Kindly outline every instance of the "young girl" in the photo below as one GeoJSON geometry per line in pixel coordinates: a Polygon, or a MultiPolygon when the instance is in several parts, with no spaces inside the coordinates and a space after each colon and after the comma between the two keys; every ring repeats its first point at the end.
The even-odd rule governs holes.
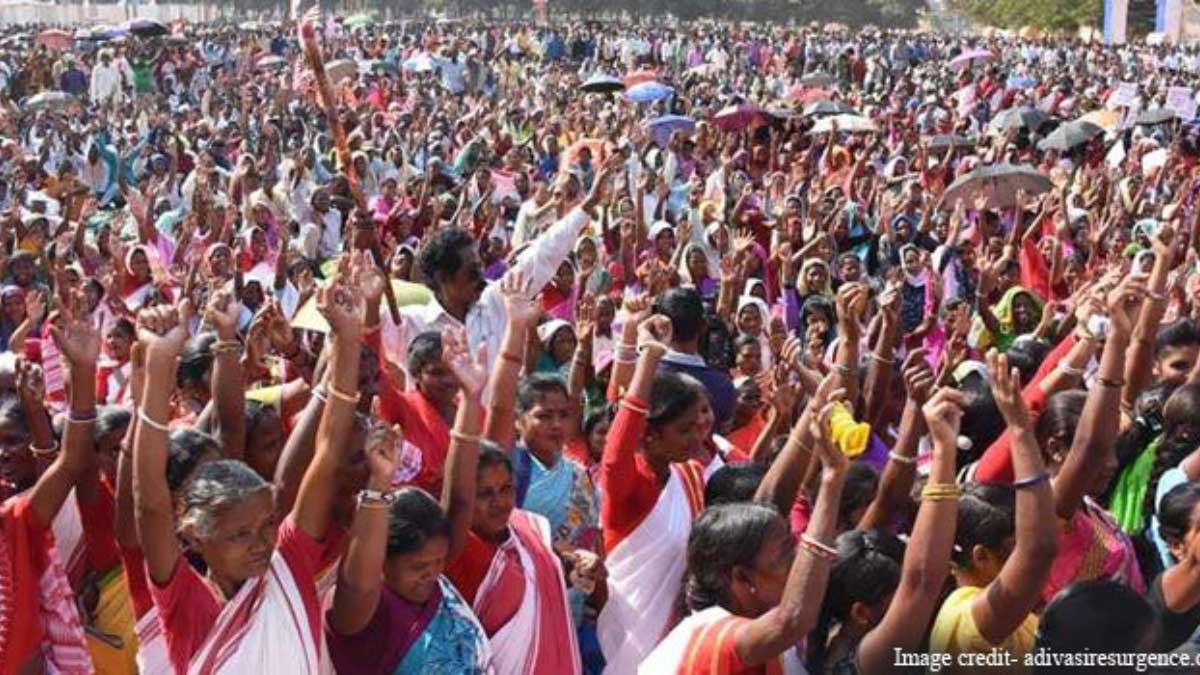
{"type": "Polygon", "coordinates": [[[132,390],[130,384],[132,365],[130,361],[130,351],[135,337],[133,324],[127,318],[116,319],[105,338],[105,354],[97,371],[96,394],[99,403],[128,405],[132,403],[132,390]]]}

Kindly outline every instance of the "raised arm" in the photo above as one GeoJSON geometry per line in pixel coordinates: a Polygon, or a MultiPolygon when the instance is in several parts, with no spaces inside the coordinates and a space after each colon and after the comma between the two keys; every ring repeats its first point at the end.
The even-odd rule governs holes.
{"type": "MultiPolygon", "coordinates": [[[[1088,484],[1094,479],[1096,467],[1102,466],[1105,455],[1112,452],[1119,429],[1120,417],[1118,412],[1124,380],[1126,352],[1131,338],[1135,318],[1147,292],[1144,278],[1127,277],[1125,281],[1108,294],[1107,305],[1112,328],[1107,338],[1101,358],[1100,369],[1086,400],[1069,453],[1058,472],[1053,484],[1055,511],[1060,518],[1069,519],[1081,503],[1088,484]]],[[[1149,310],[1142,309],[1143,315],[1149,310]]]]}
{"type": "Polygon", "coordinates": [[[806,474],[813,455],[811,429],[811,420],[823,407],[827,400],[841,398],[844,392],[835,389],[836,383],[835,377],[831,374],[823,379],[816,392],[809,400],[802,414],[793,427],[783,449],[768,470],[755,493],[754,501],[773,504],[782,514],[790,513],[794,501],[806,474]]]}
{"type": "Polygon", "coordinates": [[[973,602],[971,611],[980,635],[991,644],[999,645],[1021,624],[1035,607],[1057,552],[1058,521],[1053,516],[1053,496],[1049,485],[1048,476],[1021,391],[1019,373],[1015,368],[1010,369],[1007,357],[991,350],[987,356],[991,386],[996,403],[1007,424],[1013,431],[1013,458],[1016,481],[1015,546],[997,576],[973,602]]]}
{"type": "Polygon", "coordinates": [[[443,331],[443,360],[454,375],[461,389],[461,399],[452,430],[450,445],[446,461],[441,504],[450,522],[450,543],[447,560],[455,560],[464,548],[474,513],[482,412],[481,396],[487,377],[486,369],[487,355],[480,351],[471,356],[465,335],[460,332],[443,331]]]}
{"type": "Polygon", "coordinates": [[[1176,266],[1176,260],[1182,260],[1174,247],[1175,235],[1173,227],[1168,224],[1163,226],[1153,241],[1154,263],[1148,280],[1139,295],[1145,295],[1146,301],[1139,315],[1135,315],[1136,325],[1132,327],[1131,343],[1128,347],[1128,358],[1124,363],[1124,370],[1115,379],[1125,378],[1120,400],[1121,410],[1132,410],[1136,398],[1149,383],[1152,376],[1155,340],[1167,306],[1167,286],[1169,274],[1176,266]]]}
{"type": "Polygon", "coordinates": [[[119,545],[126,548],[133,548],[138,546],[133,490],[133,461],[132,450],[139,421],[136,408],[142,400],[145,384],[145,348],[141,343],[136,341],[131,345],[130,354],[132,369],[130,380],[130,391],[135,407],[122,442],[118,460],[115,494],[116,507],[114,521],[114,534],[119,545]]]}
{"type": "Polygon", "coordinates": [[[364,251],[354,253],[351,276],[343,273],[318,289],[317,306],[330,325],[331,357],[328,371],[327,400],[317,432],[314,457],[304,474],[291,514],[299,527],[313,539],[323,540],[331,518],[331,509],[338,483],[337,476],[344,461],[345,452],[360,395],[358,381],[365,310],[365,301],[358,289],[365,266],[374,264],[364,251]]]}
{"type": "Polygon", "coordinates": [[[240,304],[228,289],[214,291],[210,297],[205,312],[205,321],[214,328],[218,337],[212,349],[215,356],[211,378],[211,396],[216,413],[213,434],[221,444],[223,457],[230,459],[242,459],[245,445],[245,389],[239,352],[242,346],[238,339],[237,327],[240,304]]]}
{"type": "Polygon", "coordinates": [[[835,537],[839,506],[849,462],[832,440],[829,421],[836,403],[828,403],[811,419],[810,434],[813,438],[814,451],[822,465],[821,482],[812,517],[804,534],[791,566],[779,604],[748,623],[736,636],[735,647],[742,663],[749,667],[760,665],[792,648],[806,636],[816,625],[833,561],[836,557],[832,544],[835,537]]]}
{"type": "Polygon", "coordinates": [[[499,290],[505,308],[507,319],[499,359],[494,362],[489,387],[491,393],[488,410],[485,436],[502,447],[507,452],[511,452],[515,444],[515,403],[522,367],[525,363],[526,343],[529,331],[540,312],[534,297],[536,287],[523,271],[515,269],[501,278],[499,290]]]}
{"type": "Polygon", "coordinates": [[[868,288],[864,285],[848,284],[841,289],[835,301],[836,305],[838,328],[840,338],[833,370],[838,379],[838,387],[846,391],[846,399],[853,404],[857,400],[858,384],[858,357],[862,332],[862,321],[868,298],[868,288]]]}
{"type": "Polygon", "coordinates": [[[96,420],[95,399],[95,372],[100,344],[99,332],[87,322],[87,302],[81,290],[71,298],[71,307],[61,309],[59,325],[51,325],[51,334],[63,357],[70,383],[70,410],[62,443],[62,452],[41,475],[29,493],[30,506],[39,523],[47,527],[52,523],[72,488],[91,462],[92,432],[96,420]]]}
{"type": "Polygon", "coordinates": [[[160,587],[169,582],[180,556],[180,550],[174,520],[175,504],[166,480],[170,403],[174,389],[178,356],[187,338],[188,311],[185,304],[180,311],[170,307],[156,307],[140,312],[138,319],[138,339],[146,348],[146,375],[145,390],[137,415],[139,419],[134,442],[133,492],[137,534],[145,557],[148,575],[160,587]]]}
{"type": "MultiPolygon", "coordinates": [[[[382,574],[387,549],[389,516],[391,511],[389,501],[360,499],[350,531],[345,554],[339,567],[333,605],[329,614],[330,628],[341,635],[354,635],[363,630],[374,616],[381,596],[382,574]]],[[[380,422],[369,431],[364,450],[369,475],[367,489],[382,493],[389,493],[396,462],[396,448],[402,441],[399,427],[389,428],[380,422]]]]}
{"type": "Polygon", "coordinates": [[[884,410],[888,391],[890,391],[896,350],[899,344],[901,324],[899,316],[900,302],[899,287],[891,286],[881,296],[879,302],[881,310],[882,324],[875,346],[870,356],[870,362],[863,388],[863,419],[875,427],[886,421],[880,419],[884,410]]]}
{"type": "Polygon", "coordinates": [[[858,650],[858,662],[861,672],[887,672],[894,663],[896,650],[911,651],[919,648],[944,587],[955,538],[957,507],[957,487],[955,481],[955,463],[960,425],[966,400],[962,392],[944,387],[924,405],[923,416],[933,439],[933,458],[926,490],[905,551],[899,585],[881,622],[863,638],[858,650]]]}

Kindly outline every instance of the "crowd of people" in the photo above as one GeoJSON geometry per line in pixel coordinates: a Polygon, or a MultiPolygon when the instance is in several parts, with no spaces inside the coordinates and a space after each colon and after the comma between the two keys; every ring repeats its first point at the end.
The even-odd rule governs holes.
{"type": "Polygon", "coordinates": [[[1200,53],[1188,48],[820,27],[347,21],[309,12],[298,22],[161,26],[145,20],[103,29],[15,25],[0,32],[0,673],[344,673],[648,674],[1008,672],[1198,672],[1200,659],[1200,157],[1195,126],[1200,53]]]}

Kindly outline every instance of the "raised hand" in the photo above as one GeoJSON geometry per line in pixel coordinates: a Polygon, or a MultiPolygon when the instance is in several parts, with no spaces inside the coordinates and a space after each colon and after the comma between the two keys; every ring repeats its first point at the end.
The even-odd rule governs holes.
{"type": "Polygon", "coordinates": [[[26,318],[36,325],[45,317],[46,305],[45,295],[40,291],[34,290],[27,294],[25,300],[26,318]]]}
{"type": "Polygon", "coordinates": [[[212,326],[221,340],[231,340],[236,338],[238,319],[240,312],[240,303],[235,299],[232,291],[228,289],[219,289],[211,294],[205,309],[204,318],[206,322],[212,326]]]}
{"type": "Polygon", "coordinates": [[[59,311],[58,320],[50,326],[51,334],[58,349],[66,361],[68,368],[94,368],[100,352],[101,338],[98,330],[89,319],[87,298],[82,290],[77,290],[67,301],[59,311]]]}
{"type": "Polygon", "coordinates": [[[145,345],[147,361],[163,360],[172,362],[179,354],[188,337],[188,332],[186,326],[187,320],[190,316],[190,303],[185,300],[180,307],[161,305],[142,310],[137,316],[137,336],[139,341],[145,345]]]}
{"type": "Polygon", "coordinates": [[[483,390],[488,379],[486,345],[481,343],[473,361],[470,354],[465,333],[460,329],[445,328],[442,332],[442,360],[453,374],[466,395],[478,397],[483,390]]]}
{"type": "Polygon", "coordinates": [[[653,303],[652,297],[646,293],[642,293],[625,299],[624,306],[628,321],[632,321],[636,324],[640,324],[644,319],[648,317],[653,303]]]}
{"type": "Polygon", "coordinates": [[[590,344],[594,337],[594,332],[596,327],[595,314],[595,297],[589,294],[583,296],[580,300],[576,308],[576,330],[577,336],[580,342],[590,344]]]}
{"type": "Polygon", "coordinates": [[[523,326],[530,326],[537,318],[542,311],[535,299],[535,290],[532,286],[532,281],[520,269],[515,269],[504,275],[500,282],[499,292],[509,320],[515,324],[523,326]]]}
{"type": "Polygon", "coordinates": [[[966,399],[964,393],[949,387],[943,387],[921,407],[929,431],[934,441],[934,447],[949,448],[957,452],[957,441],[966,404],[966,399]]]}
{"type": "Polygon", "coordinates": [[[990,385],[996,405],[1009,426],[1014,429],[1027,429],[1031,426],[1028,409],[1022,395],[1020,377],[1018,369],[1010,367],[1007,356],[992,348],[986,356],[988,368],[990,385]]]}
{"type": "MultiPolygon", "coordinates": [[[[398,425],[389,426],[385,423],[376,421],[368,431],[363,450],[366,464],[369,472],[369,480],[371,485],[378,489],[385,489],[389,487],[395,471],[398,454],[397,450],[403,442],[403,433],[398,425]]],[[[374,406],[378,406],[377,398],[374,406]]],[[[378,416],[373,419],[378,420],[378,416]]]]}
{"type": "Polygon", "coordinates": [[[919,348],[911,351],[902,365],[902,371],[906,393],[909,399],[919,405],[924,405],[929,399],[935,383],[935,377],[927,359],[927,349],[919,348]]]}
{"type": "Polygon", "coordinates": [[[868,290],[865,285],[857,284],[847,284],[840,289],[835,300],[839,332],[848,340],[858,340],[861,336],[861,320],[866,307],[868,296],[868,290]]]}
{"type": "Polygon", "coordinates": [[[365,318],[365,301],[361,293],[351,285],[346,283],[344,274],[339,276],[317,288],[316,305],[318,310],[327,321],[335,335],[356,338],[361,334],[365,318]]]}
{"type": "Polygon", "coordinates": [[[664,353],[668,350],[666,345],[670,343],[672,335],[672,326],[669,318],[662,315],[653,315],[642,320],[638,325],[638,346],[639,352],[644,346],[664,353]]]}
{"type": "Polygon", "coordinates": [[[25,399],[29,403],[39,405],[43,403],[46,389],[43,369],[39,364],[31,362],[23,357],[18,357],[15,364],[16,372],[16,389],[25,399]]]}
{"type": "Polygon", "coordinates": [[[1112,326],[1112,335],[1127,339],[1131,336],[1134,324],[1138,318],[1141,306],[1148,292],[1145,276],[1129,276],[1108,293],[1106,302],[1112,326]]]}
{"type": "Polygon", "coordinates": [[[383,273],[375,263],[372,255],[368,251],[358,250],[351,256],[350,267],[351,279],[354,286],[360,290],[368,307],[372,303],[378,305],[385,292],[387,281],[383,273]]]}

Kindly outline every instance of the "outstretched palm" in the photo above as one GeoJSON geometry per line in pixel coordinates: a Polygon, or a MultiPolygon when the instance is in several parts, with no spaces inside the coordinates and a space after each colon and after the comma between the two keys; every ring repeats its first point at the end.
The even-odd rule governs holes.
{"type": "Polygon", "coordinates": [[[57,347],[71,368],[94,366],[98,358],[101,342],[99,332],[88,320],[86,296],[79,290],[70,299],[69,306],[62,307],[57,325],[51,325],[51,333],[57,347]]]}
{"type": "Polygon", "coordinates": [[[500,281],[500,292],[508,317],[512,322],[527,325],[533,322],[539,313],[539,309],[533,295],[532,282],[519,270],[513,270],[500,281]]]}
{"type": "Polygon", "coordinates": [[[486,368],[486,347],[482,344],[475,360],[471,358],[465,335],[462,331],[446,328],[442,334],[443,361],[453,374],[465,393],[470,396],[479,396],[486,384],[488,376],[486,368]]]}

